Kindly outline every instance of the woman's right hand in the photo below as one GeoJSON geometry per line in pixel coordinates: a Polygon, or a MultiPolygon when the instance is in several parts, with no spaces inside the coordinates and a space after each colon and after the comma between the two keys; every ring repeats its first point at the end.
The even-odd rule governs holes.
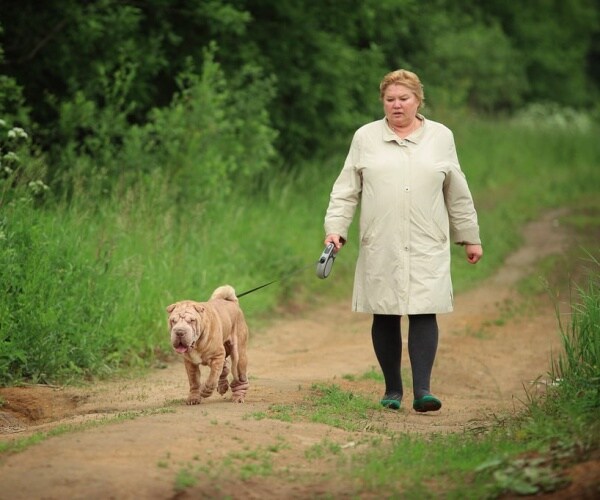
{"type": "Polygon", "coordinates": [[[325,239],[324,242],[325,246],[327,246],[331,243],[335,244],[334,245],[334,248],[336,253],[340,250],[345,243],[345,239],[340,236],[341,235],[335,234],[328,234],[325,239]]]}

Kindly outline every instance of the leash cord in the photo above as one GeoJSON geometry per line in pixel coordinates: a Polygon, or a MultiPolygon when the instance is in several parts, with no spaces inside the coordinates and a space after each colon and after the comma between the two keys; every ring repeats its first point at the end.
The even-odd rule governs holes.
{"type": "Polygon", "coordinates": [[[246,291],[240,294],[236,294],[238,299],[253,292],[268,286],[274,283],[281,281],[286,278],[294,274],[311,266],[315,266],[315,263],[308,264],[310,265],[303,266],[283,275],[276,279],[246,291]]]}

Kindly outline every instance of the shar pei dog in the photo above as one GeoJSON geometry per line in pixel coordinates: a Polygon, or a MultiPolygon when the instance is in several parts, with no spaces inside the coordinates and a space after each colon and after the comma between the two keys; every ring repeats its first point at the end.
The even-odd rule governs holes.
{"type": "Polygon", "coordinates": [[[189,381],[189,393],[186,404],[192,405],[199,404],[203,398],[211,396],[215,389],[223,396],[231,387],[233,402],[243,403],[249,386],[247,374],[247,347],[249,334],[247,325],[234,290],[231,286],[226,285],[217,288],[207,302],[198,302],[187,300],[174,303],[167,307],[169,332],[172,346],[177,353],[182,354],[189,381]],[[210,371],[205,382],[201,384],[200,365],[208,366],[210,371]],[[231,371],[233,378],[230,384],[228,378],[230,371],[227,360],[231,360],[231,371]]]}

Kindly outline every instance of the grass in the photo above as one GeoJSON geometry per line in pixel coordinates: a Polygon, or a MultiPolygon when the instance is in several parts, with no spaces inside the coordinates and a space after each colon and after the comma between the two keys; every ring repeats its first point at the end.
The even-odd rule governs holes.
{"type": "Polygon", "coordinates": [[[310,448],[306,450],[305,455],[308,460],[312,460],[324,458],[324,457],[333,455],[336,456],[340,454],[342,450],[342,446],[341,445],[330,440],[326,438],[321,441],[321,442],[311,446],[310,448]]]}
{"type": "MultiPolygon", "coordinates": [[[[217,485],[215,488],[218,490],[218,481],[223,477],[228,477],[230,481],[235,480],[247,481],[254,478],[271,476],[274,472],[274,457],[289,446],[284,437],[278,436],[275,442],[265,446],[259,446],[251,449],[247,448],[237,451],[228,453],[219,463],[209,461],[203,464],[188,463],[183,465],[178,469],[174,481],[174,488],[176,492],[182,492],[197,485],[201,482],[205,484],[213,483],[217,485]]],[[[160,468],[167,468],[169,463],[161,462],[156,466],[160,468]]]]}
{"type": "MultiPolygon", "coordinates": [[[[359,376],[351,374],[346,374],[342,376],[342,378],[349,381],[366,380],[372,380],[380,382],[383,382],[384,380],[383,374],[380,369],[373,366],[370,370],[366,372],[359,376]]],[[[404,379],[404,373],[403,376],[404,379]]]]}
{"type": "Polygon", "coordinates": [[[373,412],[381,408],[370,399],[349,391],[342,390],[337,384],[313,384],[309,394],[301,404],[283,404],[271,405],[267,411],[252,415],[257,419],[270,418],[292,423],[300,419],[327,425],[349,431],[363,431],[369,423],[373,412]]]}

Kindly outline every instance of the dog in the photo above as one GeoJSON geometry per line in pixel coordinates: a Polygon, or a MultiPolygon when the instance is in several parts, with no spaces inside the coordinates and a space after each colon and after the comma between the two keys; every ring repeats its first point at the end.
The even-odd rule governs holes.
{"type": "Polygon", "coordinates": [[[189,394],[187,400],[188,405],[200,404],[202,399],[210,397],[216,389],[223,396],[231,387],[233,403],[243,403],[249,386],[247,374],[247,348],[249,337],[249,330],[233,287],[226,285],[217,288],[206,303],[189,300],[180,301],[167,306],[169,332],[172,346],[175,351],[183,356],[184,363],[189,381],[189,394]],[[205,382],[201,385],[200,365],[209,366],[210,372],[205,382]],[[230,370],[234,379],[229,384],[228,377],[230,370]],[[231,371],[228,364],[228,357],[231,361],[231,371]]]}

